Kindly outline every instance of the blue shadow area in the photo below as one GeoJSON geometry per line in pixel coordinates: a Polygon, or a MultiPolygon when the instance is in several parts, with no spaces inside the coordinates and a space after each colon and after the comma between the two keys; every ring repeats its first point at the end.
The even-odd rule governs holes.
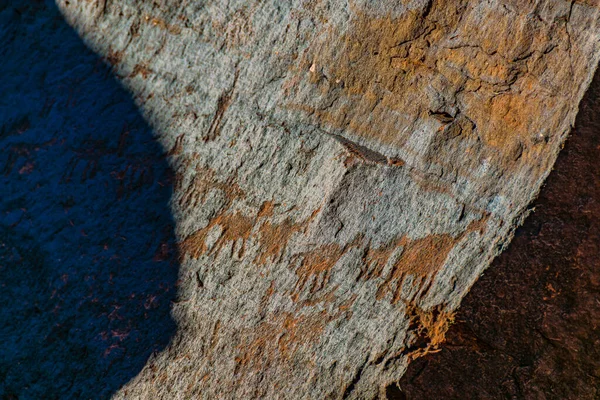
{"type": "Polygon", "coordinates": [[[170,315],[170,305],[174,298],[178,269],[173,220],[169,206],[172,190],[172,175],[162,149],[131,99],[99,57],[88,49],[72,28],[68,26],[52,2],[30,0],[0,2],[0,399],[70,399],[107,398],[139,373],[152,353],[163,349],[175,332],[176,326],[170,315]]]}

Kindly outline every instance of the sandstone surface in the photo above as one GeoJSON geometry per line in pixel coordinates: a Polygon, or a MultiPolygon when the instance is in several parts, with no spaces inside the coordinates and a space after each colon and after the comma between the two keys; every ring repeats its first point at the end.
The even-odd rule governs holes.
{"type": "Polygon", "coordinates": [[[600,7],[593,1],[518,1],[414,0],[377,2],[364,0],[302,0],[110,1],[58,0],[59,10],[92,49],[102,56],[134,98],[167,154],[174,176],[170,204],[178,247],[177,295],[170,312],[178,327],[167,348],[150,357],[142,372],[116,393],[115,398],[283,398],[340,398],[367,399],[385,396],[385,387],[399,380],[411,360],[438,349],[461,301],[483,271],[508,242],[551,169],[577,114],[578,106],[600,59],[600,7]]]}
{"type": "Polygon", "coordinates": [[[169,154],[176,173],[172,202],[181,259],[179,297],[172,310],[179,329],[169,348],[150,361],[141,374],[121,391],[120,396],[234,398],[370,398],[401,376],[408,362],[438,346],[462,297],[507,242],[538,191],[574,121],[579,101],[592,78],[599,56],[599,9],[593,2],[521,1],[482,2],[418,0],[398,2],[337,1],[247,2],[59,2],[66,17],[96,51],[104,55],[137,99],[169,154]]]}

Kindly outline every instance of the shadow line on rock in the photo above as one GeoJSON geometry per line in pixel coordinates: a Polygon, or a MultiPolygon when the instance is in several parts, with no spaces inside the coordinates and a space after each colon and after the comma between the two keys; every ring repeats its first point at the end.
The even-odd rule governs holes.
{"type": "Polygon", "coordinates": [[[162,351],[174,334],[177,327],[170,314],[179,268],[175,243],[174,222],[169,205],[172,193],[172,175],[166,157],[127,91],[122,88],[101,58],[88,49],[51,1],[0,1],[0,94],[0,188],[0,340],[0,399],[107,398],[139,373],[152,353],[162,351]]]}

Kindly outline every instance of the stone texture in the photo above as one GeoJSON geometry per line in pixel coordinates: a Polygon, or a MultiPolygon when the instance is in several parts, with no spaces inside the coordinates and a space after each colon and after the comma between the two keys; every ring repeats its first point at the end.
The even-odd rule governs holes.
{"type": "Polygon", "coordinates": [[[383,5],[364,2],[133,2],[59,3],[65,15],[94,49],[104,55],[138,100],[164,147],[169,150],[176,177],[172,203],[180,246],[180,292],[172,313],[179,327],[170,347],[155,358],[119,395],[144,397],[199,396],[207,398],[276,397],[373,397],[402,375],[408,361],[438,346],[461,298],[508,239],[551,167],[576,114],[577,106],[598,62],[598,9],[592,4],[565,1],[476,3],[456,1],[413,1],[383,5]]]}
{"type": "Polygon", "coordinates": [[[175,255],[174,221],[169,209],[172,174],[161,148],[127,92],[118,83],[99,57],[89,50],[62,17],[53,3],[38,1],[0,1],[0,134],[0,379],[0,399],[87,399],[108,398],[141,370],[150,355],[165,348],[176,329],[175,321],[170,317],[171,302],[175,297],[178,270],[175,255]]]}
{"type": "Polygon", "coordinates": [[[598,64],[600,11],[595,3],[557,0],[480,2],[419,0],[396,2],[340,1],[107,1],[61,0],[56,4],[93,50],[102,55],[142,109],[175,172],[171,205],[179,251],[178,296],[171,308],[178,329],[167,348],[150,359],[140,374],[117,393],[116,398],[372,398],[385,395],[386,387],[401,377],[409,361],[438,348],[463,296],[508,240],[527,212],[574,121],[578,104],[598,64]]]}
{"type": "Polygon", "coordinates": [[[478,281],[463,301],[456,315],[456,323],[450,328],[442,352],[422,358],[411,364],[400,382],[404,397],[398,393],[399,389],[393,386],[389,391],[398,394],[395,398],[416,399],[498,399],[502,398],[595,400],[600,397],[600,240],[600,163],[600,69],[582,102],[575,126],[550,175],[534,204],[536,210],[517,231],[508,249],[493,262],[489,270],[478,281]]]}

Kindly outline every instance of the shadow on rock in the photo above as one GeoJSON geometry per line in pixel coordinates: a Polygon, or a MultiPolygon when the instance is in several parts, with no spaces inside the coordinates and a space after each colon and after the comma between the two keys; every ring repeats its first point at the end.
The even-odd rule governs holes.
{"type": "Polygon", "coordinates": [[[0,1],[0,188],[0,342],[0,399],[107,398],[140,372],[151,354],[164,348],[175,332],[176,326],[170,315],[170,303],[174,296],[178,269],[173,219],[170,213],[171,175],[164,153],[126,91],[121,87],[99,57],[88,49],[50,1],[0,1]]]}

